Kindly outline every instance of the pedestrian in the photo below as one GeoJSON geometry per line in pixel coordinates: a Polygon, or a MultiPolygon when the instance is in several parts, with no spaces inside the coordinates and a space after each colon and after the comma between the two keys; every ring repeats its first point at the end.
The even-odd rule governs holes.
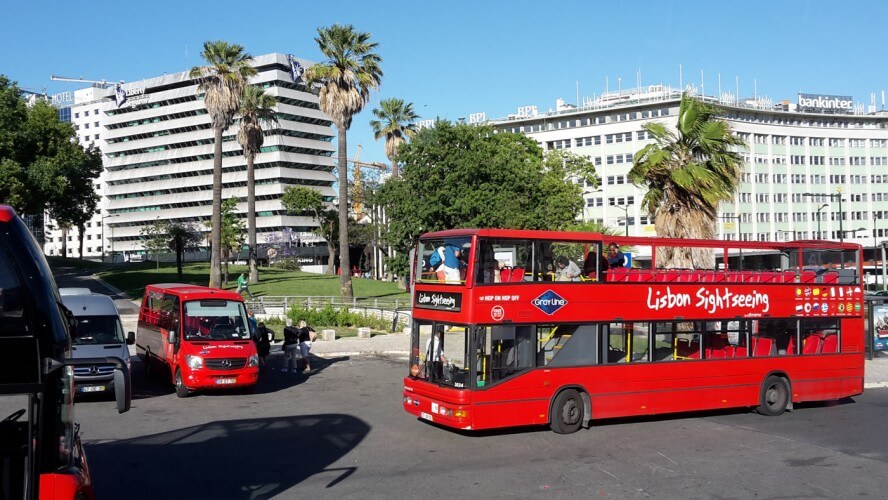
{"type": "Polygon", "coordinates": [[[250,327],[250,335],[254,335],[257,330],[258,324],[254,314],[253,310],[248,310],[247,312],[248,316],[248,320],[250,327]]]}
{"type": "Polygon", "coordinates": [[[241,273],[237,280],[237,287],[236,291],[239,295],[245,292],[249,295],[251,299],[255,298],[249,289],[249,284],[248,280],[245,275],[245,273],[241,273]]]}
{"type": "Polygon", "coordinates": [[[293,320],[287,317],[286,322],[286,326],[283,331],[284,339],[282,348],[285,354],[286,360],[286,366],[280,371],[293,373],[297,373],[297,358],[300,354],[299,337],[299,329],[293,326],[293,320]]]}
{"type": "Polygon", "coordinates": [[[298,332],[299,346],[303,365],[300,372],[308,371],[311,372],[310,359],[309,355],[312,342],[316,339],[317,335],[314,329],[307,325],[306,321],[300,320],[298,324],[298,332]]]}
{"type": "Polygon", "coordinates": [[[271,344],[274,340],[274,333],[271,329],[267,328],[264,322],[259,322],[255,334],[254,338],[257,342],[257,352],[258,350],[260,368],[264,368],[267,364],[267,358],[270,352],[271,344]]]}

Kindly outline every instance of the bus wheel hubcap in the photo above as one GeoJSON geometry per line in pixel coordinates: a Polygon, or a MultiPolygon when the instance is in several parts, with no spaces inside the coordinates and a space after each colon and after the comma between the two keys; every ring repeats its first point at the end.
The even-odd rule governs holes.
{"type": "Polygon", "coordinates": [[[579,412],[577,404],[575,400],[568,400],[565,404],[562,410],[563,421],[566,423],[571,424],[576,422],[579,416],[579,412]]]}

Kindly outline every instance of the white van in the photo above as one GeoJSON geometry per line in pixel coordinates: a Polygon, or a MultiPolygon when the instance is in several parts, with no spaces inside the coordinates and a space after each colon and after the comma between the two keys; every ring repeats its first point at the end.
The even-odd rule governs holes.
{"type": "MultiPolygon", "coordinates": [[[[116,357],[124,361],[127,366],[132,367],[128,345],[135,344],[135,332],[128,332],[125,337],[117,308],[110,296],[96,294],[66,294],[60,290],[63,304],[73,314],[75,326],[71,333],[73,358],[91,358],[116,357]]],[[[114,365],[99,364],[88,366],[75,366],[74,370],[76,393],[105,393],[113,390],[114,365]]]]}

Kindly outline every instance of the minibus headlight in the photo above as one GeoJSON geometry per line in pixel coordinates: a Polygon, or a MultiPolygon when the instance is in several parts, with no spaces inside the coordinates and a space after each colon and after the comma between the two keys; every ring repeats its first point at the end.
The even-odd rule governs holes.
{"type": "Polygon", "coordinates": [[[192,369],[198,369],[203,368],[203,361],[202,357],[193,355],[186,355],[186,364],[192,369]]]}
{"type": "Polygon", "coordinates": [[[248,366],[251,367],[258,366],[259,362],[258,361],[258,355],[251,355],[248,360],[248,366]]]}

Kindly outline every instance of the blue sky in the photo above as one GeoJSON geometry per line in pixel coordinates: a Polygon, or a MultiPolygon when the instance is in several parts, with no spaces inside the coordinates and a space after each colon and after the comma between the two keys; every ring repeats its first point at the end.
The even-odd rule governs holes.
{"type": "Polygon", "coordinates": [[[485,111],[487,118],[502,118],[524,105],[537,105],[541,111],[554,108],[557,97],[574,104],[579,87],[580,97],[603,93],[606,77],[612,90],[634,86],[640,70],[643,85],[662,83],[678,87],[680,64],[685,82],[699,83],[702,70],[707,94],[714,94],[720,73],[723,89],[733,89],[739,76],[741,97],[752,96],[754,80],[760,95],[795,101],[799,92],[854,96],[855,101],[867,104],[873,91],[881,107],[881,90],[888,90],[888,66],[885,62],[886,40],[883,27],[888,15],[888,1],[747,1],[724,3],[693,1],[576,2],[482,1],[303,2],[293,1],[246,2],[193,0],[141,2],[68,2],[0,0],[0,71],[23,86],[53,93],[80,88],[75,84],[49,81],[50,74],[97,79],[134,81],[199,66],[203,41],[221,39],[241,44],[254,55],[275,52],[291,53],[315,61],[322,59],[314,39],[317,28],[335,23],[352,24],[378,42],[384,73],[382,86],[362,113],[356,116],[349,134],[349,158],[362,143],[362,161],[386,161],[382,144],[374,140],[368,123],[380,98],[398,97],[413,102],[421,117],[454,119],[485,111]]]}

